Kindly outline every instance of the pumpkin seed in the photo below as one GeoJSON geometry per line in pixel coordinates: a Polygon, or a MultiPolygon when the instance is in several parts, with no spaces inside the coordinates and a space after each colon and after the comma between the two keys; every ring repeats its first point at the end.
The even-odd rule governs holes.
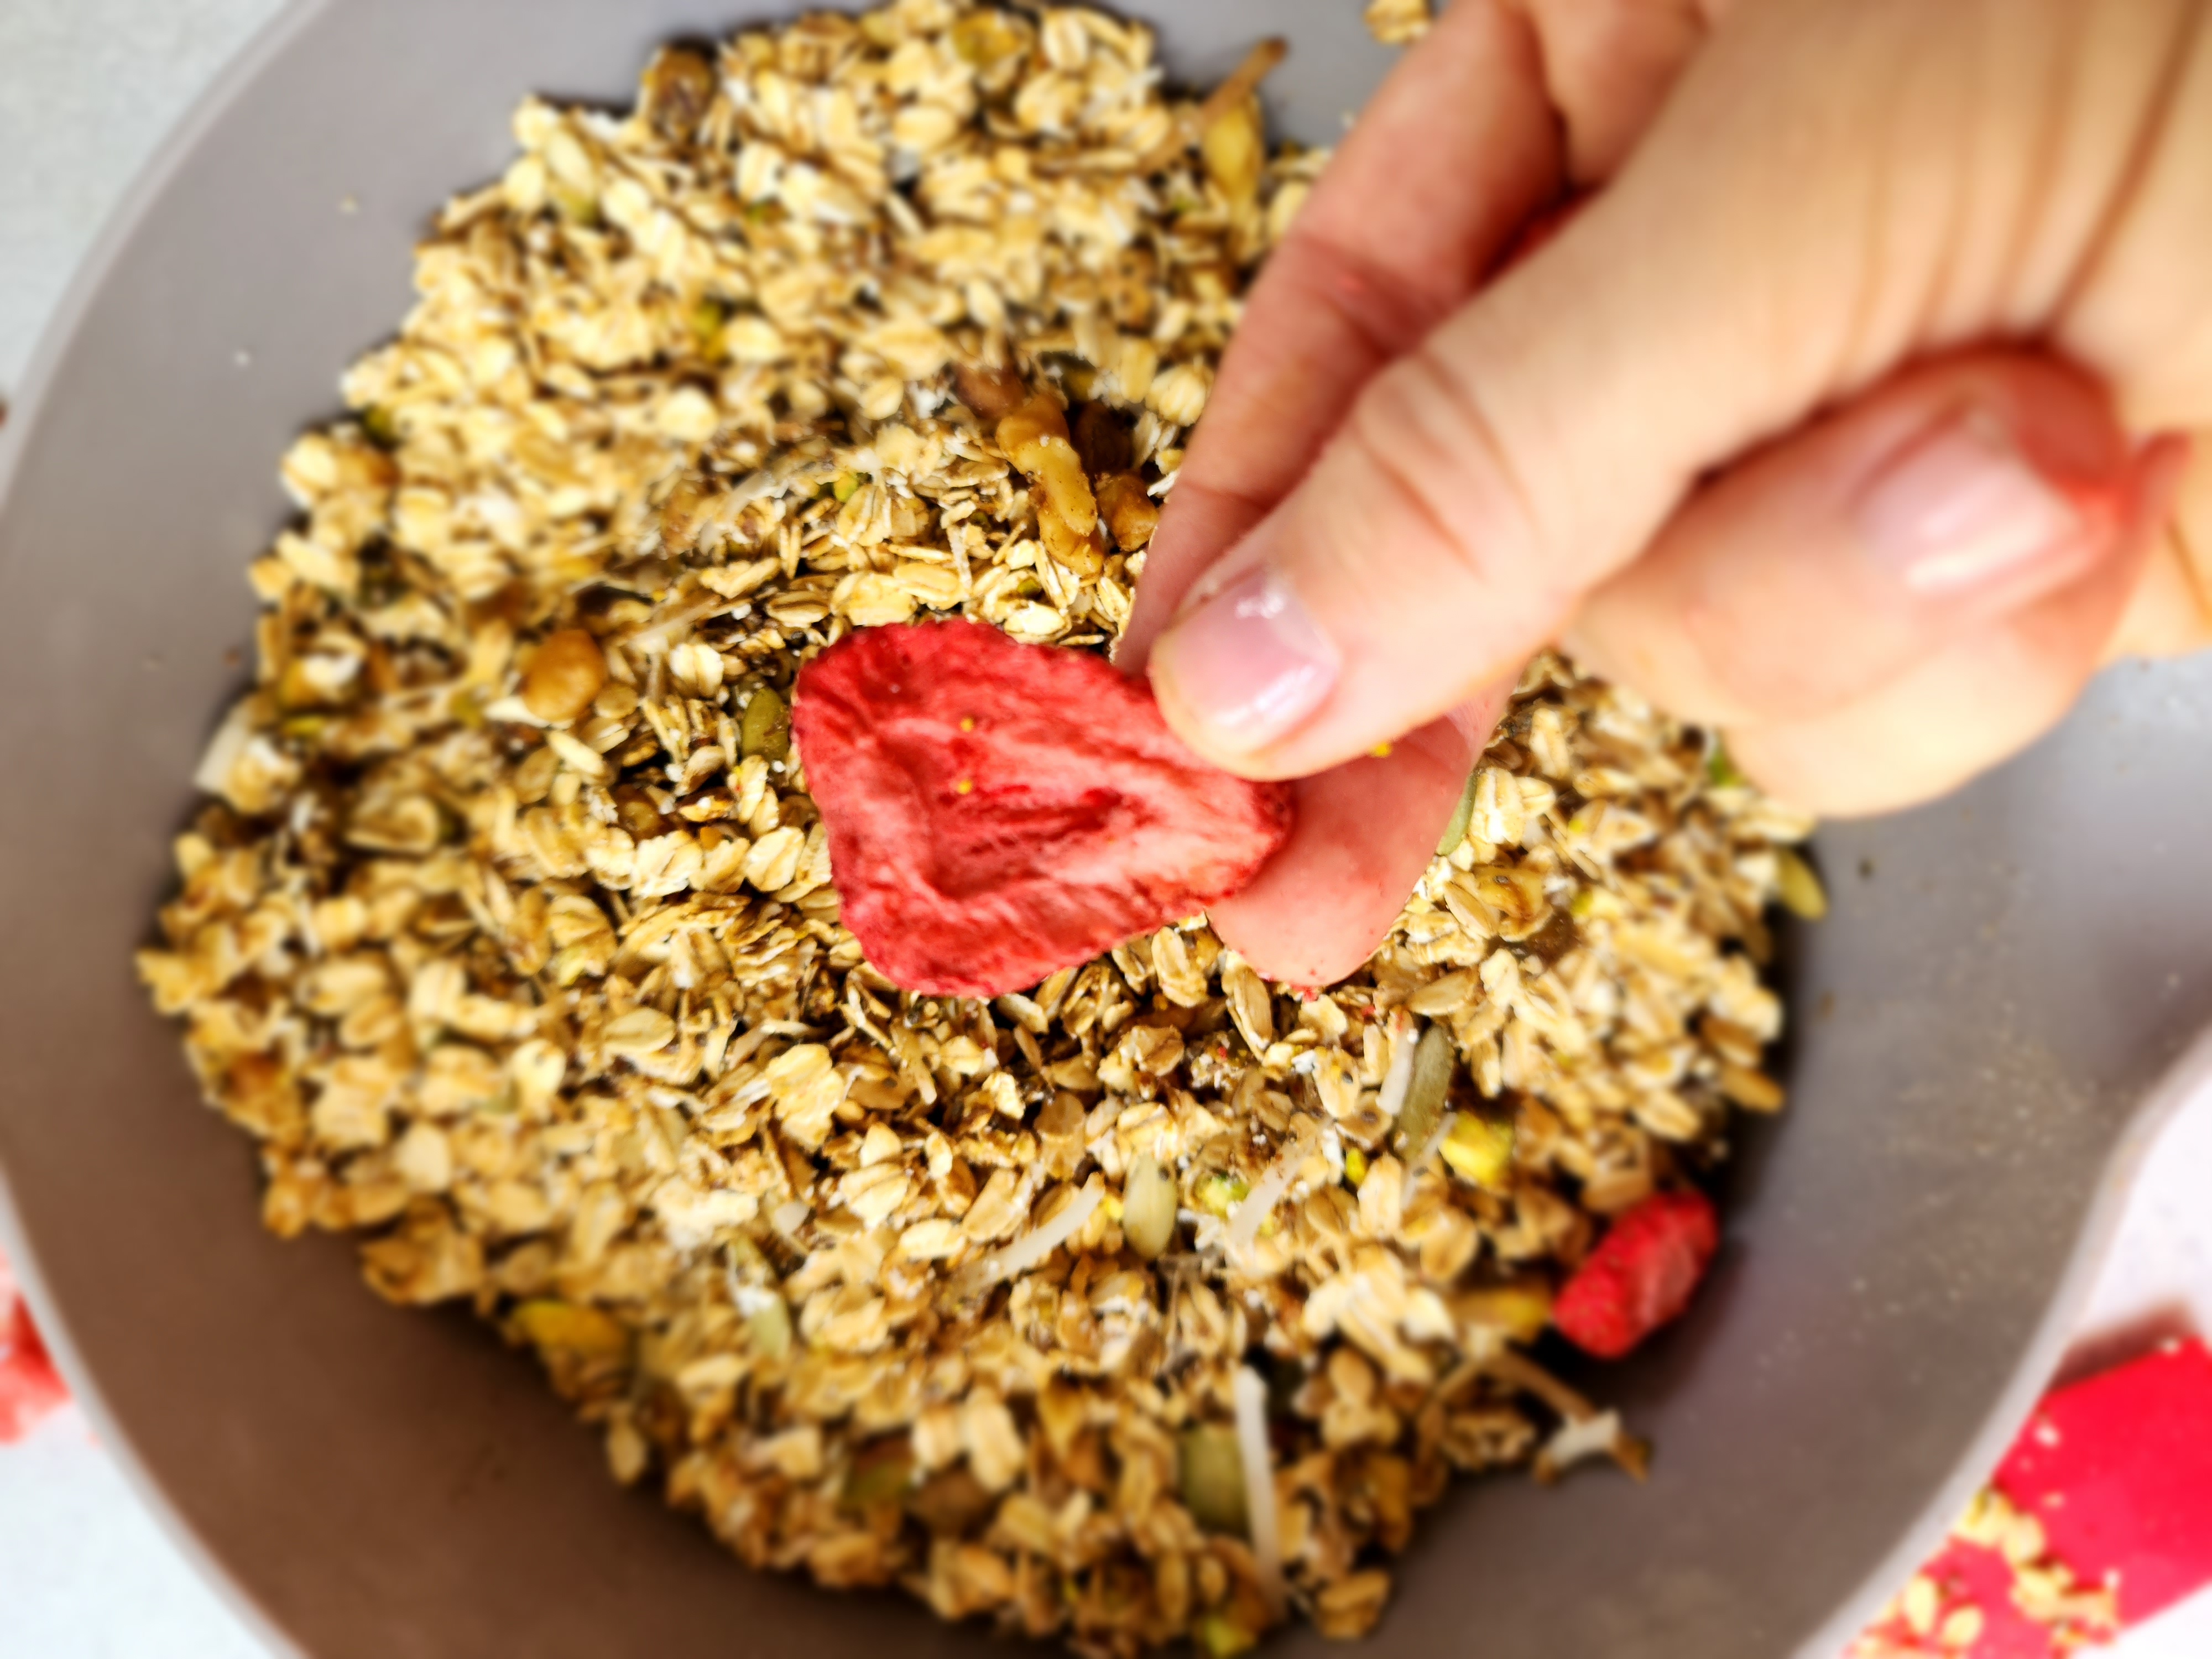
{"type": "Polygon", "coordinates": [[[1447,856],[1462,843],[1465,838],[1474,808],[1478,769],[1470,769],[1461,796],[1440,837],[1437,848],[1437,856],[1447,856]]]}
{"type": "Polygon", "coordinates": [[[1455,1047],[1447,1028],[1433,1023],[1424,1031],[1415,1052],[1413,1073],[1397,1121],[1396,1145],[1401,1152],[1411,1152],[1423,1147],[1441,1121],[1457,1059],[1455,1047]]]}
{"type": "Polygon", "coordinates": [[[1242,1457],[1234,1428],[1225,1425],[1201,1424],[1184,1429],[1178,1443],[1179,1492],[1182,1503],[1197,1523],[1206,1531],[1240,1535],[1247,1531],[1248,1520],[1242,1457]]]}
{"type": "Polygon", "coordinates": [[[790,718],[787,704],[775,691],[764,686],[755,692],[744,708],[740,734],[741,756],[747,758],[758,756],[772,761],[783,759],[789,751],[790,718]]]}

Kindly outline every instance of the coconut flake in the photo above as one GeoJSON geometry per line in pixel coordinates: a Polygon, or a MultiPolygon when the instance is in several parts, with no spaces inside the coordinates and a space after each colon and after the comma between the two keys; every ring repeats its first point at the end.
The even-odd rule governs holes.
{"type": "Polygon", "coordinates": [[[646,624],[623,641],[631,647],[657,653],[670,645],[697,623],[729,606],[732,602],[712,592],[702,598],[695,596],[687,601],[667,602],[646,624]]]}
{"type": "Polygon", "coordinates": [[[1586,1458],[1612,1453],[1623,1431],[1619,1413],[1610,1410],[1590,1417],[1565,1422],[1545,1445],[1541,1455],[1555,1469],[1563,1470],[1586,1458]]]}
{"type": "Polygon", "coordinates": [[[1639,1483],[1648,1477],[1650,1447],[1626,1432],[1616,1411],[1609,1411],[1566,1421],[1538,1453],[1534,1467],[1537,1478],[1543,1482],[1556,1479],[1574,1463],[1595,1456],[1607,1456],[1639,1483]]]}
{"type": "Polygon", "coordinates": [[[541,718],[531,710],[520,695],[509,695],[489,703],[481,711],[484,719],[493,722],[526,725],[541,728],[550,727],[553,723],[541,718]]]}
{"type": "Polygon", "coordinates": [[[194,786],[204,793],[227,797],[230,775],[241,757],[253,732],[250,699],[242,699],[234,705],[210,740],[193,776],[194,786]]]}
{"type": "Polygon", "coordinates": [[[1101,1178],[1096,1174],[1057,1214],[983,1260],[976,1269],[985,1282],[1009,1277],[1037,1266],[1083,1228],[1103,1200],[1104,1188],[1101,1178]]]}
{"type": "Polygon", "coordinates": [[[1266,1412],[1267,1392],[1264,1381],[1249,1366],[1240,1366],[1233,1376],[1232,1393],[1236,1427],[1244,1484],[1249,1540],[1261,1585],[1271,1617],[1279,1619],[1284,1610],[1285,1589],[1278,1510],[1266,1412]]]}
{"type": "Polygon", "coordinates": [[[1393,1021],[1391,1060],[1380,1088],[1377,1103],[1382,1114],[1395,1121],[1401,1112],[1413,1074],[1414,1057],[1418,1046],[1419,1029],[1411,1022],[1393,1021]]]}
{"type": "Polygon", "coordinates": [[[1297,1170],[1308,1157],[1307,1139],[1304,1135],[1295,1136],[1279,1150],[1277,1158],[1229,1218],[1224,1246],[1231,1255],[1240,1255],[1249,1249],[1258,1236],[1259,1230],[1279,1202],[1286,1195],[1297,1170]]]}

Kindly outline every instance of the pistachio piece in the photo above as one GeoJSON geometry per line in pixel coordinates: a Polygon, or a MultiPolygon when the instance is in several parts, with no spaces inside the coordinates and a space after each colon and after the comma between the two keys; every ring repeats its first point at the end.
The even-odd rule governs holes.
{"type": "Polygon", "coordinates": [[[1192,1638],[1194,1648],[1207,1659],[1234,1659],[1257,1646],[1259,1635],[1230,1611],[1210,1612],[1195,1624],[1192,1638]]]}
{"type": "Polygon", "coordinates": [[[840,1496],[841,1505],[848,1510],[863,1511],[903,1502],[914,1487],[915,1462],[909,1441],[902,1434],[873,1443],[856,1455],[847,1474],[840,1496]]]}
{"type": "Polygon", "coordinates": [[[1462,1291],[1451,1297],[1449,1304],[1455,1322],[1464,1329],[1493,1331],[1516,1342],[1527,1343],[1535,1340],[1549,1322],[1553,1296],[1551,1285],[1539,1279],[1526,1279],[1462,1291]]]}
{"type": "Polygon", "coordinates": [[[629,1328],[612,1316],[596,1307],[551,1299],[536,1299],[521,1303],[513,1312],[514,1324],[540,1351],[571,1352],[593,1358],[623,1359],[629,1353],[631,1337],[629,1328]]]}
{"type": "Polygon", "coordinates": [[[1242,1176],[1216,1171],[1206,1175],[1194,1186],[1193,1199],[1194,1207],[1224,1218],[1249,1193],[1249,1185],[1242,1176]]]}
{"type": "Polygon", "coordinates": [[[1255,202],[1267,155],[1262,119],[1257,96],[1248,95],[1217,115],[1203,130],[1199,144],[1208,177],[1233,206],[1244,207],[1255,202]]]}
{"type": "Polygon", "coordinates": [[[1794,850],[1785,848],[1777,849],[1777,900],[1788,911],[1808,922],[1821,920],[1827,914],[1828,902],[1823,884],[1808,862],[1794,850]]]}
{"type": "Polygon", "coordinates": [[[1750,781],[1736,765],[1721,739],[1716,734],[1705,758],[1705,775],[1710,786],[1716,788],[1747,787],[1750,781]]]}
{"type": "Polygon", "coordinates": [[[781,1296],[772,1296],[749,1316],[745,1322],[748,1337],[754,1350],[768,1358],[781,1358],[788,1353],[793,1341],[793,1326],[788,1307],[781,1296]]]}
{"type": "Polygon", "coordinates": [[[1494,1120],[1471,1114],[1459,1117],[1445,1137],[1439,1150],[1446,1163],[1455,1172],[1475,1185],[1492,1189],[1501,1188],[1511,1167],[1516,1136],[1514,1125],[1510,1121],[1494,1120]]]}

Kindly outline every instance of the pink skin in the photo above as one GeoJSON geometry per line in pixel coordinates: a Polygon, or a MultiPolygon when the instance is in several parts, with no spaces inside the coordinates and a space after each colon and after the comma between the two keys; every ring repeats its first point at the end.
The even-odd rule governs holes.
{"type": "MultiPolygon", "coordinates": [[[[1559,134],[1526,32],[1485,5],[1455,7],[1368,108],[1255,288],[1152,547],[1116,660],[1135,673],[1198,580],[1302,477],[1361,386],[1475,291],[1532,216],[1559,195],[1565,174],[1559,134]],[[1438,123],[1440,105],[1457,118],[1438,123]]],[[[1510,682],[1468,686],[1461,708],[1394,742],[1387,756],[1364,757],[1297,782],[1297,828],[1255,884],[1209,913],[1222,937],[1266,975],[1295,984],[1325,982],[1354,970],[1381,941],[1425,864],[1510,691],[1510,682]]]]}
{"type": "MultiPolygon", "coordinates": [[[[1526,0],[1449,9],[1361,118],[1256,287],[1153,544],[1119,659],[1152,675],[1170,725],[1218,764],[1251,777],[1297,777],[1301,826],[1259,881],[1213,914],[1224,939],[1267,975],[1304,983],[1350,971],[1380,942],[1528,652],[1562,637],[1663,707],[1728,724],[1731,748],[1760,780],[1815,810],[1875,811],[1935,794],[2030,739],[2059,715],[2112,641],[2186,463],[2180,445],[2139,446],[2094,385],[2027,347],[1985,349],[1971,367],[1849,359],[1807,345],[1790,362],[1695,360],[1711,339],[1741,340],[1742,297],[1701,319],[1688,296],[1741,286],[1721,253],[1756,239],[1680,181],[1657,188],[1650,154],[1692,152],[1729,107],[1712,96],[1641,154],[1642,128],[1723,6],[1665,0],[1635,8],[1526,0]],[[1982,518],[1926,500],[1981,441],[1996,462],[2018,451],[2017,518],[1993,528],[2002,484],[1960,485],[1982,518]],[[1698,696],[1759,643],[1811,635],[1810,646],[1765,651],[1779,700],[1698,696]],[[1615,279],[1678,222],[1684,233],[1666,268],[1717,276],[1655,289],[1615,279]],[[1735,373],[1683,422],[1621,418],[1679,407],[1675,392],[1706,368],[1735,373]],[[1519,449],[1459,447],[1470,386],[1519,449]],[[1635,163],[1555,242],[1541,234],[1547,210],[1635,163]],[[1644,290],[1689,313],[1648,337],[1623,324],[1644,290]],[[1940,424],[1978,377],[1998,429],[1940,424]],[[1529,461],[1538,485],[1627,475],[1634,488],[1528,499],[1529,461]],[[2053,457],[2039,439],[2072,427],[2094,455],[2053,457]],[[1962,550],[1904,545],[1949,523],[1966,526],[1962,550]],[[1911,748],[1917,769],[1869,762],[1911,748]],[[2055,506],[2035,525],[2036,473],[2055,506]],[[1525,252],[1527,265],[1492,290],[1492,276],[1525,252]],[[1346,758],[1407,726],[1377,757],[1346,758]],[[1758,593],[1791,595],[1785,617],[1758,593]],[[1607,387],[1585,412],[1579,388],[1607,387]]],[[[1776,292],[1829,294],[1767,249],[1776,292]]],[[[1748,198],[1766,176],[1704,159],[1695,179],[1729,177],[1748,198]]],[[[1765,108],[1732,82],[1737,112],[1765,108]]],[[[1856,179],[1853,149],[1829,169],[1856,179]]]]}

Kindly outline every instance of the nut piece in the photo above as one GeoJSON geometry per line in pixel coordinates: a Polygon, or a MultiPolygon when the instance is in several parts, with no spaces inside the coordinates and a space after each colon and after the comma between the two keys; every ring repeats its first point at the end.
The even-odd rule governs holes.
{"type": "Polygon", "coordinates": [[[668,46],[659,52],[644,76],[641,88],[649,118],[661,137],[674,143],[690,139],[696,131],[716,92],[717,78],[714,67],[698,52],[668,46]]]}
{"type": "Polygon", "coordinates": [[[1450,1310],[1455,1322],[1465,1330],[1496,1332],[1516,1342],[1534,1342],[1549,1323],[1553,1297],[1550,1286],[1539,1279],[1525,1279],[1465,1290],[1450,1297],[1450,1310]]]}
{"type": "Polygon", "coordinates": [[[1118,548],[1124,553],[1133,553],[1148,544],[1160,520],[1160,508],[1149,495],[1142,477],[1133,471],[1123,471],[1108,474],[1098,480],[1097,490],[1097,507],[1118,548]]]}
{"type": "Polygon", "coordinates": [[[1087,533],[1078,534],[1067,522],[1048,509],[1039,513],[1039,532],[1049,556],[1081,580],[1091,580],[1104,571],[1105,557],[1101,528],[1096,522],[1087,533]]]}
{"type": "Polygon", "coordinates": [[[1808,922],[1821,920],[1827,914],[1828,902],[1823,884],[1808,862],[1794,850],[1784,847],[1776,852],[1776,897],[1784,908],[1808,922]]]}
{"type": "Polygon", "coordinates": [[[567,1352],[601,1360],[618,1361],[628,1358],[631,1340],[629,1330],[613,1316],[595,1307],[547,1299],[526,1302],[516,1307],[512,1318],[517,1329],[540,1350],[567,1352]]]}
{"type": "Polygon", "coordinates": [[[1217,116],[1205,129],[1200,137],[1200,150],[1207,174],[1235,208],[1247,208],[1255,202],[1266,158],[1261,115],[1257,96],[1249,96],[1217,116]]]}
{"type": "Polygon", "coordinates": [[[1021,406],[1029,394],[1020,376],[1009,368],[963,361],[954,367],[955,385],[961,401],[985,420],[999,422],[1021,406]]]}
{"type": "Polygon", "coordinates": [[[535,717],[551,724],[566,724],[582,715],[607,682],[607,668],[600,647],[590,634],[578,628],[553,633],[542,642],[526,672],[520,695],[525,706],[535,717]]]}
{"type": "Polygon", "coordinates": [[[1407,46],[1425,34],[1431,24],[1429,0],[1368,0],[1362,15],[1370,33],[1379,43],[1388,46],[1407,46]]]}
{"type": "Polygon", "coordinates": [[[1072,538],[1087,538],[1098,520],[1097,502],[1069,434],[1064,411],[1050,392],[1039,392],[1000,421],[997,441],[1010,461],[1036,485],[1041,494],[1040,520],[1049,513],[1072,538]]]}
{"type": "Polygon", "coordinates": [[[1125,420],[1105,403],[1095,401],[1084,404],[1077,412],[1071,437],[1086,472],[1096,480],[1109,474],[1129,471],[1134,464],[1133,434],[1125,420]]]}
{"type": "Polygon", "coordinates": [[[1516,1135],[1513,1123],[1473,1115],[1459,1116],[1443,1139],[1440,1150],[1446,1163],[1459,1175],[1479,1186],[1493,1190],[1504,1189],[1511,1169],[1516,1135]]]}

